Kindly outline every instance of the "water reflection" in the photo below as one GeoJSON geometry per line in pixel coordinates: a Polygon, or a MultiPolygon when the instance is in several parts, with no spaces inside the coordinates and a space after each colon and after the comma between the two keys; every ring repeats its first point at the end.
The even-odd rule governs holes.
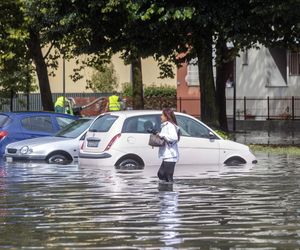
{"type": "MultiPolygon", "coordinates": [[[[162,224],[161,241],[165,244],[163,245],[170,246],[182,242],[179,236],[179,232],[177,230],[180,224],[179,216],[177,212],[178,202],[178,198],[179,192],[173,191],[173,184],[159,182],[158,186],[160,203],[160,209],[158,218],[158,222],[161,226],[162,224]]],[[[174,249],[169,247],[168,247],[166,248],[160,248],[163,249],[174,249]]]]}
{"type": "Polygon", "coordinates": [[[79,249],[87,248],[96,249],[248,249],[300,249],[300,197],[299,179],[300,175],[300,159],[295,157],[282,156],[271,156],[262,154],[257,156],[260,164],[248,166],[207,166],[203,168],[196,166],[177,166],[174,183],[170,185],[159,183],[156,176],[158,166],[146,168],[144,172],[129,173],[117,173],[112,169],[101,169],[90,167],[41,165],[40,164],[0,166],[0,248],[47,248],[62,249],[66,248],[79,249]]]}
{"type": "MultiPolygon", "coordinates": [[[[5,165],[0,163],[0,203],[2,204],[6,204],[6,194],[5,189],[6,189],[5,185],[6,169],[2,166],[5,165]]],[[[0,221],[1,223],[1,218],[5,217],[7,214],[7,208],[6,210],[5,206],[1,206],[0,209],[0,221]]]]}

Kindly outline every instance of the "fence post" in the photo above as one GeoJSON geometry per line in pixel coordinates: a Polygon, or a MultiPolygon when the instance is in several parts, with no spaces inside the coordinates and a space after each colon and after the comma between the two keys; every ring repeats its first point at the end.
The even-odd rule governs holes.
{"type": "Polygon", "coordinates": [[[13,112],[13,106],[14,94],[13,90],[11,90],[10,95],[10,112],[13,112]]]}
{"type": "Polygon", "coordinates": [[[246,118],[246,96],[244,96],[244,121],[246,118]]]}
{"type": "Polygon", "coordinates": [[[295,116],[294,111],[294,96],[292,96],[292,120],[296,119],[295,118],[295,117],[294,114],[295,116]]]}
{"type": "Polygon", "coordinates": [[[182,99],[183,98],[179,97],[179,110],[181,113],[182,109],[181,110],[182,107],[182,99]]]}
{"type": "Polygon", "coordinates": [[[267,120],[271,119],[270,118],[270,102],[269,104],[270,99],[268,95],[267,100],[267,120]]]}

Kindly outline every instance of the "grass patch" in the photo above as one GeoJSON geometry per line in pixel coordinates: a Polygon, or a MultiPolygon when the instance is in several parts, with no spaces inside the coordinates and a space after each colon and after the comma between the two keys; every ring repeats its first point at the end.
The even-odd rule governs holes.
{"type": "Polygon", "coordinates": [[[249,146],[253,153],[254,152],[259,152],[273,154],[280,154],[291,155],[300,156],[300,147],[294,146],[284,145],[262,145],[252,144],[254,145],[249,145],[249,146]]]}

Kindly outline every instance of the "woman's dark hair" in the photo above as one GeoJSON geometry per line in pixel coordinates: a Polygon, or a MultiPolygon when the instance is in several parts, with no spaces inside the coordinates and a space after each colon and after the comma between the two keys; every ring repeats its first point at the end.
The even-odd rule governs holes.
{"type": "MultiPolygon", "coordinates": [[[[174,124],[175,125],[177,125],[177,121],[174,113],[172,109],[168,108],[164,108],[162,111],[163,115],[168,119],[166,120],[174,124]]],[[[180,134],[181,136],[180,129],[178,129],[177,133],[178,137],[178,142],[180,139],[180,134]]]]}
{"type": "Polygon", "coordinates": [[[168,121],[176,125],[177,125],[177,121],[174,113],[172,109],[168,108],[164,108],[162,111],[164,116],[167,118],[167,122],[168,121]]]}

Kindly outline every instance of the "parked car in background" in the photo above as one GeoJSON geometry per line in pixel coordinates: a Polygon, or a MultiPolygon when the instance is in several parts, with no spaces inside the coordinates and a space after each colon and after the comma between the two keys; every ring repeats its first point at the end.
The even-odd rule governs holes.
{"type": "Polygon", "coordinates": [[[23,162],[37,162],[35,161],[42,162],[52,164],[61,164],[63,165],[78,162],[78,157],[79,149],[84,138],[86,131],[94,119],[86,117],[87,118],[81,118],[71,123],[58,132],[56,135],[24,140],[17,142],[12,143],[7,145],[5,152],[5,159],[7,163],[22,161],[23,162]]]}
{"type": "MultiPolygon", "coordinates": [[[[148,129],[160,130],[161,120],[160,121],[161,111],[153,111],[145,110],[143,111],[122,111],[110,113],[105,113],[97,117],[89,128],[79,154],[79,165],[95,165],[100,167],[109,166],[122,170],[131,169],[142,169],[146,166],[151,165],[160,165],[161,161],[158,157],[158,147],[153,148],[148,145],[149,137],[148,129]]],[[[223,164],[232,165],[237,164],[256,163],[256,158],[250,151],[248,146],[228,140],[222,139],[219,135],[206,125],[197,119],[187,114],[176,112],[176,118],[181,131],[181,137],[178,145],[179,147],[180,158],[178,164],[206,166],[212,165],[223,164]]]]}
{"type": "Polygon", "coordinates": [[[46,136],[53,135],[70,123],[80,118],[72,115],[50,112],[0,112],[0,158],[4,154],[6,145],[10,143],[27,139],[46,136]]]}

